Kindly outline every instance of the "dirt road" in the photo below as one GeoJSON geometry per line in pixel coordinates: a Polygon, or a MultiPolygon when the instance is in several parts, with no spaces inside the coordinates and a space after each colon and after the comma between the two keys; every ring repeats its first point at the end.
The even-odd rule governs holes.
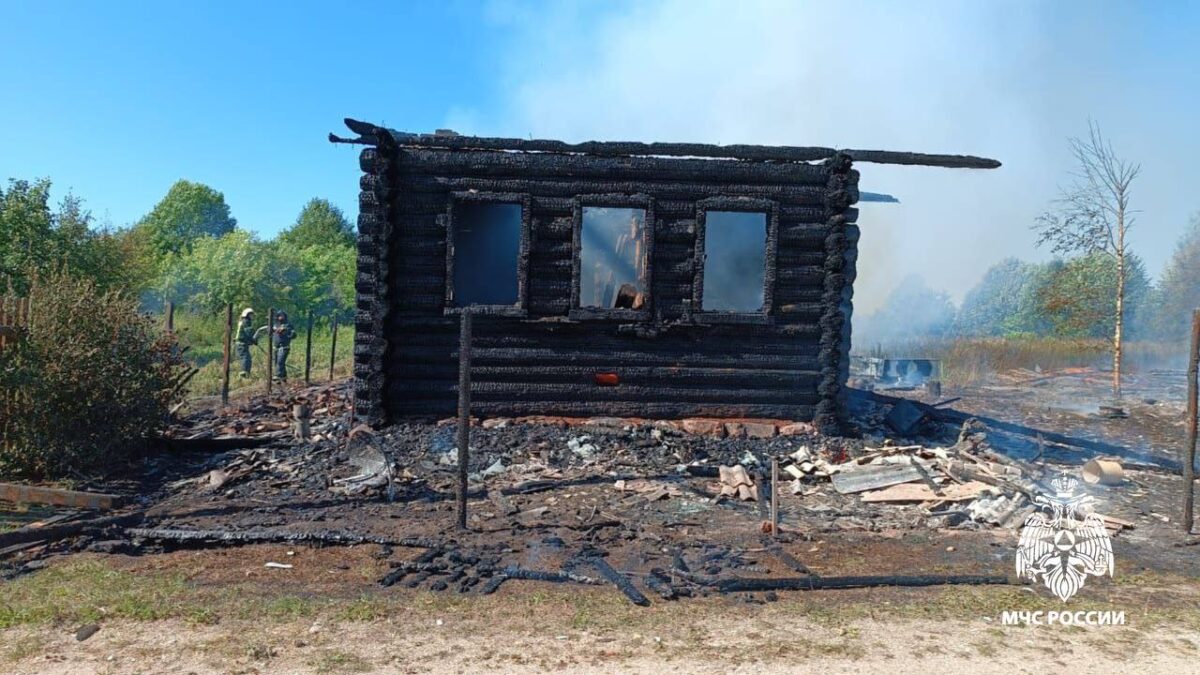
{"type": "Polygon", "coordinates": [[[48,569],[0,585],[0,673],[446,673],[567,671],[589,673],[887,672],[892,674],[940,672],[1002,673],[1081,672],[1200,672],[1200,583],[1188,578],[1130,572],[1115,579],[1094,579],[1065,606],[1042,589],[1025,586],[882,588],[750,596],[727,594],[638,608],[610,588],[509,581],[494,595],[461,594],[376,585],[380,564],[375,546],[292,550],[276,546],[252,546],[234,550],[178,552],[159,556],[82,556],[54,561],[48,569]],[[1002,611],[1066,610],[1124,611],[1124,626],[1003,626],[1002,611]],[[75,638],[80,628],[95,625],[99,631],[82,642],[75,638]],[[282,561],[293,568],[267,568],[264,561],[282,561]]]}
{"type": "Polygon", "coordinates": [[[8,659],[7,671],[15,673],[413,673],[534,672],[561,670],[583,673],[762,673],[766,672],[893,673],[960,672],[1010,674],[1061,671],[1099,673],[1199,672],[1196,633],[1181,627],[1149,631],[1133,626],[1083,629],[999,627],[981,618],[953,621],[903,620],[895,621],[861,620],[832,625],[791,616],[785,606],[767,611],[716,607],[702,620],[674,621],[628,629],[576,629],[567,624],[554,631],[530,631],[519,616],[510,624],[486,623],[477,619],[427,617],[415,622],[402,617],[364,621],[308,619],[274,623],[235,621],[200,627],[179,620],[111,623],[82,643],[67,629],[8,630],[2,634],[8,659]]]}

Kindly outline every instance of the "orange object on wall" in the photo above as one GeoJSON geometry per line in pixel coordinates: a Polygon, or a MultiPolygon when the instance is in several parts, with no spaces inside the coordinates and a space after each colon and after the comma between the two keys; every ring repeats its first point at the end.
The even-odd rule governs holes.
{"type": "Polygon", "coordinates": [[[619,377],[617,373],[597,373],[594,377],[595,383],[599,386],[615,386],[619,385],[619,377]]]}

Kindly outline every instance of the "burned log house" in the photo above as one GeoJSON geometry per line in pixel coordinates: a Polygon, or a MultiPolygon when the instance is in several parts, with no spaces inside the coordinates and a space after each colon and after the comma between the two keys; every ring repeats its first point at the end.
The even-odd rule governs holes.
{"type": "Polygon", "coordinates": [[[404,133],[346,119],[357,138],[330,140],[362,144],[355,366],[357,412],[371,424],[409,416],[450,416],[456,407],[459,314],[469,308],[474,315],[472,413],[482,415],[630,416],[655,418],[752,417],[815,421],[824,430],[838,431],[844,421],[849,360],[852,284],[856,274],[858,177],[854,161],[966,168],[996,168],[999,162],[975,157],[819,148],[611,142],[580,143],[404,133]]]}

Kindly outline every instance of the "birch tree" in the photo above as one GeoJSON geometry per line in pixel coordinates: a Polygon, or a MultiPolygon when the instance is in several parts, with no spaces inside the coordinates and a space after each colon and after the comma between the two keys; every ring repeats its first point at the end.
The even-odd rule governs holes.
{"type": "Polygon", "coordinates": [[[1129,232],[1134,224],[1133,213],[1130,208],[1131,188],[1140,171],[1140,165],[1118,156],[1095,122],[1089,121],[1088,137],[1070,139],[1069,145],[1075,164],[1069,185],[1061,189],[1061,194],[1048,211],[1037,218],[1034,229],[1038,234],[1038,246],[1048,246],[1055,254],[1087,254],[1098,253],[1113,257],[1116,265],[1115,285],[1113,289],[1114,321],[1112,337],[1112,354],[1113,364],[1112,387],[1114,397],[1121,397],[1122,356],[1125,310],[1129,232]]]}

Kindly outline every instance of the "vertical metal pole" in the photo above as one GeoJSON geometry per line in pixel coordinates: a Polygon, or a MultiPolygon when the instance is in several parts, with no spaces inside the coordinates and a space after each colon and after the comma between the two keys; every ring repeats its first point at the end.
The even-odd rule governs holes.
{"type": "Polygon", "coordinates": [[[230,372],[231,362],[231,341],[233,325],[233,306],[230,302],[226,307],[223,346],[222,379],[221,396],[222,405],[227,407],[229,399],[230,372]]]}
{"type": "Polygon", "coordinates": [[[329,374],[329,379],[332,381],[334,377],[334,368],[336,360],[336,354],[338,330],[338,320],[336,314],[334,314],[331,319],[332,323],[332,335],[330,355],[329,374]]]}
{"type": "Polygon", "coordinates": [[[464,308],[461,318],[459,355],[458,414],[457,433],[458,467],[457,512],[457,525],[459,529],[467,529],[467,484],[469,456],[470,428],[470,412],[472,317],[469,309],[464,308]]]}
{"type": "Polygon", "coordinates": [[[174,312],[175,308],[173,302],[169,301],[166,304],[166,309],[165,328],[168,333],[174,333],[174,312]]]}
{"type": "Polygon", "coordinates": [[[778,460],[773,457],[771,469],[771,503],[770,507],[771,525],[771,531],[772,537],[778,538],[779,519],[778,512],[778,460]]]}
{"type": "Polygon", "coordinates": [[[273,340],[275,316],[275,310],[273,307],[268,309],[267,341],[266,370],[266,391],[269,395],[272,390],[273,362],[274,354],[274,340],[273,340]]]}
{"type": "Polygon", "coordinates": [[[1200,375],[1200,309],[1193,311],[1188,379],[1187,423],[1188,427],[1187,445],[1183,454],[1184,499],[1183,504],[1183,524],[1185,531],[1190,533],[1193,525],[1194,491],[1194,468],[1198,428],[1198,375],[1200,375]]]}
{"type": "Polygon", "coordinates": [[[306,340],[304,380],[306,385],[310,384],[312,344],[313,322],[314,324],[313,313],[310,309],[307,319],[307,329],[306,340]]]}

